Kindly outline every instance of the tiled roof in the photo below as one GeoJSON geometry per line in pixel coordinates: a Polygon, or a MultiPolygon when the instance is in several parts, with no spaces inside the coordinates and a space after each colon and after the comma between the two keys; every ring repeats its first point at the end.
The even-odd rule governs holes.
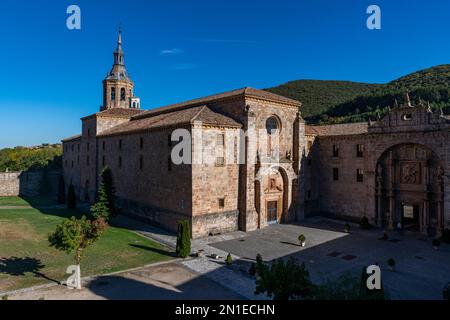
{"type": "Polygon", "coordinates": [[[269,92],[248,87],[244,88],[213,95],[200,98],[166,106],[160,108],[149,110],[138,115],[133,118],[143,118],[157,114],[174,111],[174,110],[185,109],[185,108],[200,105],[204,105],[221,99],[233,97],[237,96],[241,96],[254,97],[267,100],[284,103],[296,106],[300,106],[301,104],[299,101],[291,99],[275,94],[269,92]]]}
{"type": "Polygon", "coordinates": [[[81,135],[79,135],[81,134],[77,135],[67,138],[63,140],[61,141],[63,142],[68,142],[76,140],[81,139],[81,135]]]}
{"type": "Polygon", "coordinates": [[[331,125],[310,126],[306,126],[306,134],[310,135],[325,136],[353,135],[368,133],[368,122],[362,122],[360,123],[339,124],[331,125]]]}
{"type": "Polygon", "coordinates": [[[206,125],[233,127],[239,128],[242,125],[228,117],[218,113],[214,112],[206,106],[199,106],[181,110],[157,115],[141,119],[134,119],[131,121],[114,127],[101,133],[100,136],[104,136],[149,130],[150,129],[178,126],[195,123],[195,121],[199,121],[206,125]]]}
{"type": "Polygon", "coordinates": [[[131,117],[139,114],[144,112],[144,110],[128,108],[111,108],[113,109],[109,109],[93,114],[81,119],[84,119],[96,116],[99,117],[106,117],[125,118],[131,118],[131,117]]]}

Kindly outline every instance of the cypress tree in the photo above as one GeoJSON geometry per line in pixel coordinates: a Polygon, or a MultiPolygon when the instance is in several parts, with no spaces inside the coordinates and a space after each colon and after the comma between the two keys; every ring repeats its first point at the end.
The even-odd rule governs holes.
{"type": "Polygon", "coordinates": [[[177,242],[176,247],[176,253],[178,257],[185,258],[189,256],[191,252],[191,240],[189,222],[188,220],[182,220],[178,222],[177,242]]]}

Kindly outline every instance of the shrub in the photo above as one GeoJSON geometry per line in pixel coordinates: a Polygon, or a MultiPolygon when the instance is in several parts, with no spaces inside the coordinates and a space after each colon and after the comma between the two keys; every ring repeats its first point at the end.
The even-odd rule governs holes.
{"type": "Polygon", "coordinates": [[[433,247],[439,247],[441,243],[439,239],[434,239],[432,242],[433,247]]]}
{"type": "Polygon", "coordinates": [[[387,262],[390,267],[393,268],[395,267],[396,263],[396,262],[393,258],[389,258],[387,262]]]}
{"type": "Polygon", "coordinates": [[[371,228],[371,226],[367,217],[365,216],[363,217],[362,218],[360,222],[360,228],[363,229],[367,230],[371,228]]]}
{"type": "Polygon", "coordinates": [[[445,229],[441,238],[442,242],[449,244],[450,244],[450,229],[445,229]]]}
{"type": "Polygon", "coordinates": [[[274,261],[270,267],[261,260],[259,260],[256,267],[259,277],[256,281],[256,287],[255,294],[260,294],[265,293],[267,297],[272,298],[275,300],[285,300],[310,297],[314,291],[314,286],[310,279],[309,271],[307,271],[304,262],[300,265],[291,257],[286,263],[281,259],[274,261]]]}
{"type": "Polygon", "coordinates": [[[299,235],[298,239],[300,243],[304,243],[306,241],[306,237],[302,234],[300,235],[299,235]]]}
{"type": "Polygon", "coordinates": [[[182,220],[178,222],[177,242],[176,247],[176,252],[177,256],[184,259],[185,258],[189,256],[191,252],[191,240],[189,222],[188,220],[182,220]]]}
{"type": "Polygon", "coordinates": [[[61,175],[59,180],[58,191],[57,200],[59,204],[65,204],[66,202],[66,197],[65,184],[63,176],[61,175]]]}
{"type": "Polygon", "coordinates": [[[345,232],[348,233],[350,232],[350,226],[347,222],[347,224],[345,224],[344,229],[345,232]]]}
{"type": "Polygon", "coordinates": [[[2,300],[8,300],[9,296],[8,298],[8,295],[4,295],[3,297],[2,295],[2,300]]]}
{"type": "Polygon", "coordinates": [[[67,207],[70,209],[75,209],[76,207],[76,200],[75,189],[73,185],[74,184],[70,184],[68,190],[67,203],[67,207]]]}
{"type": "Polygon", "coordinates": [[[233,264],[233,260],[231,254],[229,253],[225,261],[228,266],[229,266],[233,264]]]}

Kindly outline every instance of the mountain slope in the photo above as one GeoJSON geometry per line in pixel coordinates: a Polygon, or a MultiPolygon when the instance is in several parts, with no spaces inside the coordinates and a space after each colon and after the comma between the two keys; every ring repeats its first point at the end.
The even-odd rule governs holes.
{"type": "Polygon", "coordinates": [[[299,100],[303,103],[302,114],[309,123],[340,123],[366,121],[370,118],[382,116],[388,111],[388,107],[393,105],[395,100],[402,102],[406,90],[410,91],[410,95],[413,100],[421,99],[429,102],[433,109],[443,109],[446,113],[450,112],[450,65],[442,65],[415,72],[385,84],[372,84],[341,81],[302,80],[292,81],[277,87],[267,89],[268,91],[299,100]]]}

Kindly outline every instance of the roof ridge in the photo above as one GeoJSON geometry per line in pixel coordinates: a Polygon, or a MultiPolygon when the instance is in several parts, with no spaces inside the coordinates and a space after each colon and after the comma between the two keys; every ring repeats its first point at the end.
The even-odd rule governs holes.
{"type": "Polygon", "coordinates": [[[193,123],[198,116],[203,112],[205,108],[207,108],[206,104],[205,106],[204,104],[201,108],[194,116],[191,120],[190,122],[193,123]]]}

